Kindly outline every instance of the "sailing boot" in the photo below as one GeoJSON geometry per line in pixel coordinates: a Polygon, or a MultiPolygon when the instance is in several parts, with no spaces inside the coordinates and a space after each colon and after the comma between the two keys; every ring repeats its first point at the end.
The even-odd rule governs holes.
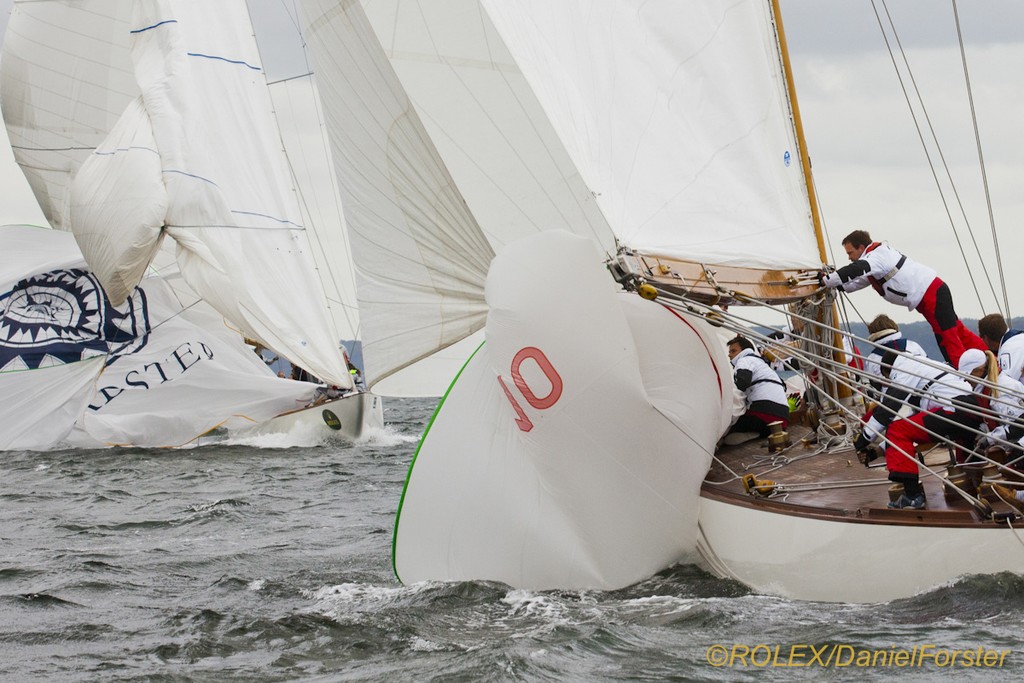
{"type": "Polygon", "coordinates": [[[889,474],[889,479],[904,486],[904,493],[896,500],[889,503],[887,508],[896,509],[926,509],[926,501],[923,488],[917,475],[900,472],[894,472],[889,474]]]}

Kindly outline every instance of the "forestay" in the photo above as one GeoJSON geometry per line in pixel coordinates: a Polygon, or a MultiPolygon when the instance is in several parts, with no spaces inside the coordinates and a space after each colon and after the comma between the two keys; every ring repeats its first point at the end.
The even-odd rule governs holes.
{"type": "Polygon", "coordinates": [[[620,241],[629,247],[691,261],[758,267],[815,267],[820,264],[769,2],[762,0],[722,1],[626,0],[482,0],[488,12],[620,241]]]}
{"type": "Polygon", "coordinates": [[[686,321],[662,306],[616,291],[592,242],[560,232],[546,232],[508,246],[495,258],[487,282],[487,343],[473,356],[444,399],[420,447],[408,479],[395,531],[395,570],[404,582],[427,580],[495,580],[525,588],[612,589],[630,585],[695,551],[699,490],[717,438],[728,424],[731,395],[728,361],[712,328],[699,321],[686,321]],[[557,269],[575,284],[554,296],[541,274],[557,269]]]}

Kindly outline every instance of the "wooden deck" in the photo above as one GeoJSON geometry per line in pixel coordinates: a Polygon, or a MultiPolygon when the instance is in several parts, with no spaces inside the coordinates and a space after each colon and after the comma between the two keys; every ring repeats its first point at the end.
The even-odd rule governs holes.
{"type": "MultiPolygon", "coordinates": [[[[883,457],[876,459],[868,469],[861,464],[852,449],[821,453],[808,427],[793,424],[788,430],[793,445],[779,454],[768,454],[767,439],[759,439],[736,446],[720,448],[702,487],[702,497],[747,507],[755,507],[783,514],[833,519],[841,518],[852,522],[941,526],[985,526],[999,523],[985,518],[970,504],[958,496],[947,501],[941,482],[921,468],[921,480],[926,492],[927,510],[893,510],[887,508],[889,483],[883,457]],[[741,477],[753,473],[758,480],[772,480],[779,486],[771,497],[748,494],[741,477]]],[[[934,472],[944,475],[949,459],[948,449],[939,446],[924,455],[926,465],[934,472]]],[[[989,502],[996,515],[1012,512],[1011,508],[999,500],[989,502]]]]}

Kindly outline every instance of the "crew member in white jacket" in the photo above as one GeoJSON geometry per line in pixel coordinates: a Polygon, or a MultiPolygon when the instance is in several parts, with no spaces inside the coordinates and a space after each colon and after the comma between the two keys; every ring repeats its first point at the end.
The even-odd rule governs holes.
{"type": "Polygon", "coordinates": [[[1010,329],[1000,313],[986,315],[978,321],[979,336],[998,360],[1000,371],[1012,378],[1019,381],[1024,373],[1024,331],[1016,329],[1010,329]]]}
{"type": "MultiPolygon", "coordinates": [[[[968,381],[975,386],[975,392],[987,398],[992,418],[986,421],[990,429],[980,445],[998,445],[1009,453],[1008,463],[1019,471],[1022,465],[1020,457],[1024,450],[1024,385],[1000,369],[1000,365],[991,350],[984,353],[974,350],[968,350],[961,356],[959,372],[972,376],[968,381]],[[982,379],[987,380],[987,384],[980,383],[982,379]]],[[[1024,489],[1012,488],[991,482],[990,486],[995,495],[1019,513],[1024,513],[1024,489]]],[[[984,334],[981,324],[978,330],[984,334]]]]}
{"type": "Polygon", "coordinates": [[[731,427],[723,440],[726,445],[735,445],[755,438],[768,436],[770,423],[782,422],[784,428],[788,426],[789,412],[785,383],[762,356],[757,353],[751,341],[741,335],[728,341],[728,353],[734,369],[734,381],[737,388],[745,393],[746,410],[731,427]]]}
{"type": "Polygon", "coordinates": [[[944,357],[953,367],[957,367],[964,349],[975,348],[983,351],[987,348],[980,338],[963,325],[955,312],[949,288],[931,268],[908,258],[885,243],[873,242],[868,232],[857,229],[844,238],[843,247],[852,263],[829,274],[821,273],[822,285],[832,288],[840,288],[849,293],[871,285],[886,301],[919,311],[930,324],[944,357]]]}

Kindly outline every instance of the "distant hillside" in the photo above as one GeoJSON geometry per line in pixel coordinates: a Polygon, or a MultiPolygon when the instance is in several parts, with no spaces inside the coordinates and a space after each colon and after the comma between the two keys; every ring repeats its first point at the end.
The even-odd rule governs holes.
{"type": "MultiPolygon", "coordinates": [[[[915,341],[921,345],[930,357],[937,360],[942,358],[932,330],[926,321],[921,320],[916,322],[900,324],[900,330],[905,338],[915,341]]],[[[860,323],[851,323],[850,330],[856,336],[867,338],[866,324],[860,323]]],[[[977,319],[963,319],[964,324],[973,332],[977,333],[977,319]]],[[[1024,329],[1024,318],[1013,318],[1013,327],[1017,329],[1024,329]]]]}

